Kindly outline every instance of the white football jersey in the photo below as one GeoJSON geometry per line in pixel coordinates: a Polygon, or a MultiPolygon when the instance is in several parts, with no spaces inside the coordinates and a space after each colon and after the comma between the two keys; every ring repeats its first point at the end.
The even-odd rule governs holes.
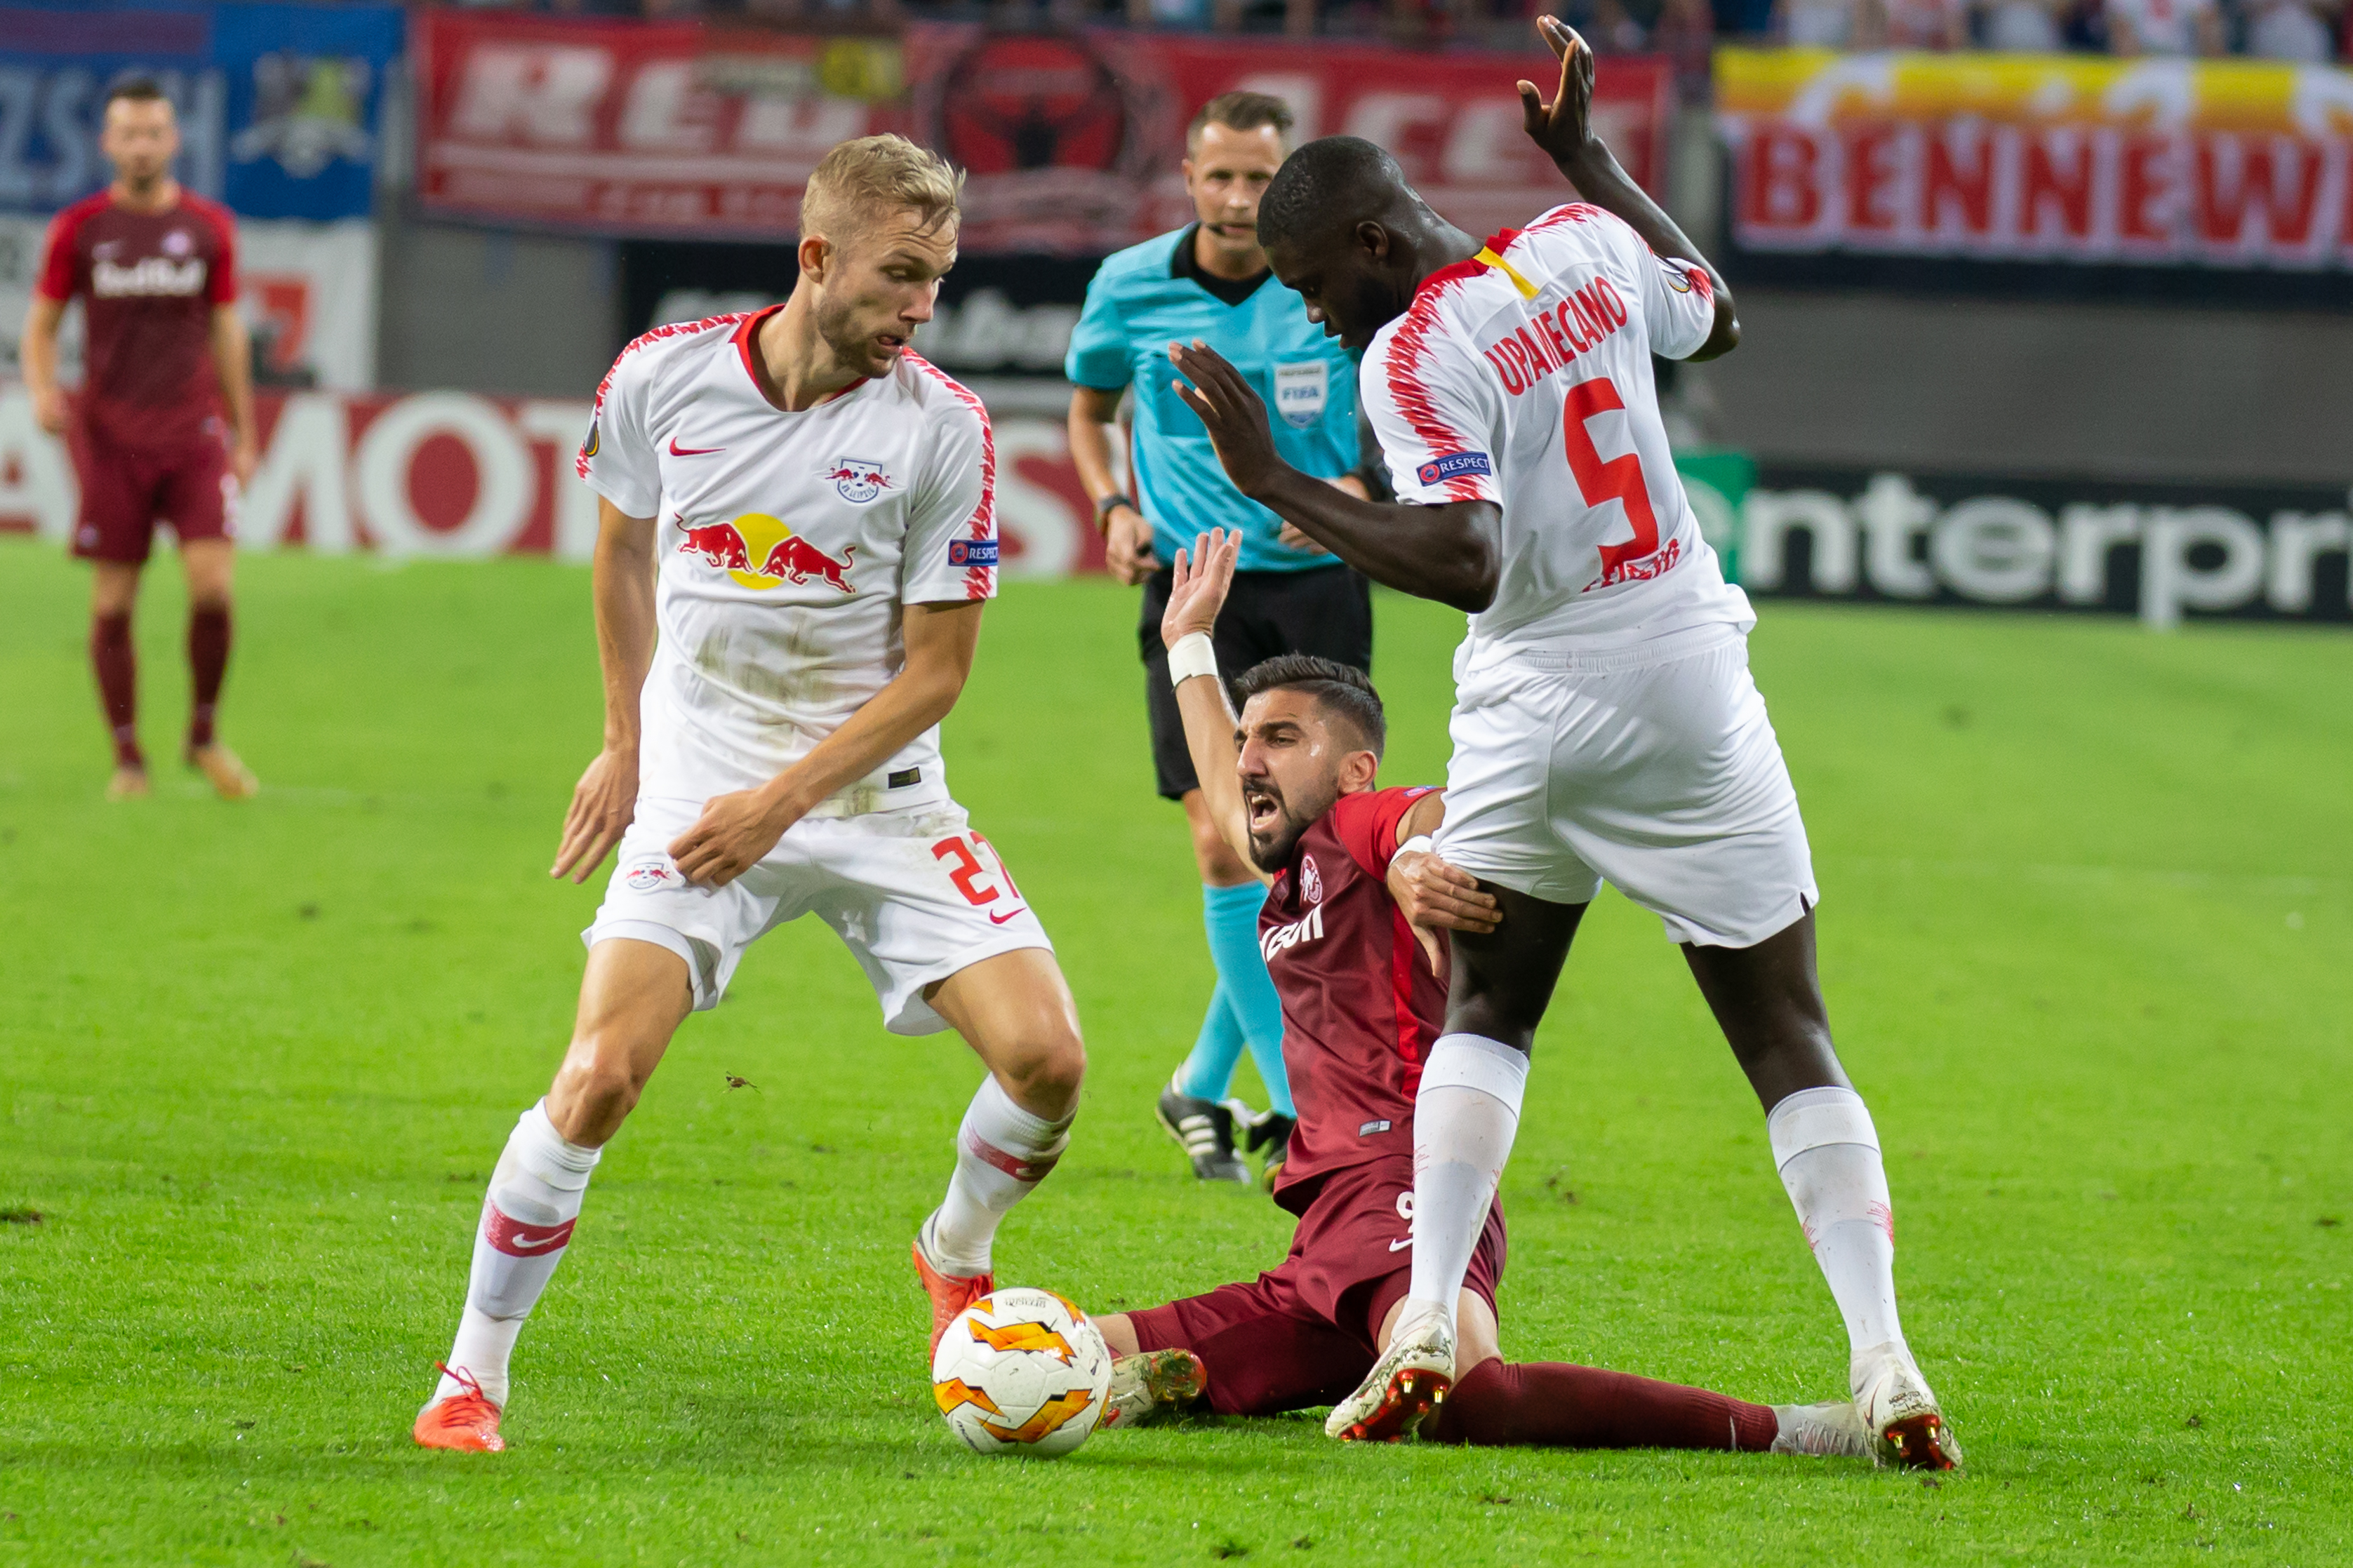
{"type": "Polygon", "coordinates": [[[1707,622],[1754,623],[1746,595],[1727,583],[1686,501],[1659,411],[1650,356],[1685,357],[1704,345],[1713,328],[1712,284],[1700,266],[1657,258],[1624,221],[1588,204],[1567,204],[1546,213],[1525,229],[1497,234],[1477,258],[1441,269],[1426,279],[1409,310],[1377,333],[1361,363],[1361,392],[1401,501],[1427,504],[1483,499],[1503,507],[1501,577],[1494,604],[1471,618],[1471,655],[1496,647],[1616,647],[1707,622]]]}
{"type": "MultiPolygon", "coordinates": [[[[602,384],[576,470],[593,489],[631,517],[657,517],[659,645],[642,693],[641,795],[696,800],[763,784],[799,759],[883,688],[903,665],[902,605],[993,597],[998,546],[994,510],[995,453],[988,418],[975,395],[912,353],[902,353],[892,371],[800,413],[772,405],[752,370],[753,335],[770,310],[658,328],[625,348],[602,384]]],[[[946,800],[935,728],[834,798],[821,816],[946,800]]]]}

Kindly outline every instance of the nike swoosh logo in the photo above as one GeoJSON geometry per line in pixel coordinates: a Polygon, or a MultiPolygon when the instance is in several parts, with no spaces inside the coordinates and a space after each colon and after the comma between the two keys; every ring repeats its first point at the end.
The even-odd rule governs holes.
{"type": "Polygon", "coordinates": [[[1026,906],[1001,915],[992,913],[989,917],[992,923],[1001,925],[1025,912],[1026,906]]]}
{"type": "Polygon", "coordinates": [[[1413,1243],[1411,1237],[1402,1240],[1390,1242],[1388,1249],[1392,1253],[1411,1247],[1413,1243]]]}
{"type": "Polygon", "coordinates": [[[670,444],[669,450],[670,455],[681,457],[714,454],[724,450],[724,448],[681,448],[674,436],[670,444]]]}
{"type": "Polygon", "coordinates": [[[530,1249],[542,1247],[564,1240],[565,1232],[560,1230],[538,1237],[533,1237],[519,1231],[510,1238],[511,1245],[518,1248],[530,1249]]]}

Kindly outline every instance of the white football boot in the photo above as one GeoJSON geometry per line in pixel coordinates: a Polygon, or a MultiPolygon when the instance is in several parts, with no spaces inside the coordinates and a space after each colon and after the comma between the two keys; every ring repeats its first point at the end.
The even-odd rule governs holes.
{"type": "Polygon", "coordinates": [[[1176,1414],[1199,1398],[1207,1387],[1207,1372],[1202,1363],[1187,1349],[1173,1348],[1115,1358],[1099,1426],[1103,1429],[1125,1429],[1176,1414]]]}
{"type": "Polygon", "coordinates": [[[1903,1345],[1892,1342],[1873,1347],[1854,1358],[1850,1374],[1855,1411],[1873,1437],[1877,1458],[1882,1464],[1936,1470],[1957,1469],[1963,1463],[1961,1451],[1936,1398],[1903,1345]]]}
{"type": "Polygon", "coordinates": [[[1325,1424],[1326,1436],[1341,1441],[1398,1442],[1408,1436],[1445,1399],[1454,1382],[1456,1347],[1451,1326],[1440,1308],[1426,1304],[1400,1318],[1388,1348],[1355,1393],[1334,1407],[1325,1424]]]}
{"type": "Polygon", "coordinates": [[[1810,1405],[1773,1406],[1778,1427],[1769,1451],[1777,1454],[1876,1458],[1873,1437],[1852,1401],[1831,1401],[1810,1405]]]}

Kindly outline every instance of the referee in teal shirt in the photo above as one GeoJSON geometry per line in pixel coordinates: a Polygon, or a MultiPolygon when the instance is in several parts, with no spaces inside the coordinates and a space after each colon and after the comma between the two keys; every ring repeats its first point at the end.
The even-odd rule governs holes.
{"type": "Polygon", "coordinates": [[[1294,1114],[1282,1058],[1281,1006],[1256,941],[1263,886],[1227,846],[1207,813],[1191,763],[1159,631],[1176,551],[1213,527],[1243,535],[1236,583],[1213,632],[1219,668],[1228,679],[1282,653],[1309,653],[1368,670],[1373,642],[1367,582],[1238,491],[1226,477],[1201,421],[1173,392],[1168,343],[1202,340],[1243,371],[1274,412],[1275,446],[1289,463],[1364,496],[1355,358],[1308,319],[1302,299],[1273,278],[1255,237],[1258,200],[1285,156],[1293,116],[1279,98],[1233,91],[1206,104],[1190,123],[1184,172],[1198,223],[1108,257],[1092,280],[1068,354],[1070,447],[1104,534],[1111,570],[1124,583],[1145,584],[1138,631],[1159,793],[1185,805],[1202,882],[1208,945],[1219,976],[1197,1045],[1158,1101],[1158,1118],[1205,1180],[1250,1181],[1236,1142],[1266,1152],[1263,1180],[1278,1174],[1294,1114]],[[1239,1127],[1224,1100],[1245,1044],[1273,1102],[1239,1127]],[[1123,397],[1133,389],[1134,493],[1123,489],[1112,459],[1123,397]]]}

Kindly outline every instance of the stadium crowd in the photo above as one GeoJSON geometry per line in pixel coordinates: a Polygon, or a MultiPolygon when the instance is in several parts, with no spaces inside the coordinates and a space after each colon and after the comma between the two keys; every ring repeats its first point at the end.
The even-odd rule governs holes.
{"type": "Polygon", "coordinates": [[[2006,52],[2100,52],[2128,56],[2241,56],[2313,64],[2353,58],[2353,12],[2345,0],[1575,0],[1541,7],[1535,0],[483,0],[488,6],[579,15],[732,18],[784,25],[887,26],[913,16],[981,18],[1031,15],[1055,21],[1293,34],[1518,43],[1536,9],[1551,8],[1578,28],[1600,53],[1659,53],[1704,64],[1709,45],[1721,38],[1836,48],[1976,49],[2006,52]]]}

